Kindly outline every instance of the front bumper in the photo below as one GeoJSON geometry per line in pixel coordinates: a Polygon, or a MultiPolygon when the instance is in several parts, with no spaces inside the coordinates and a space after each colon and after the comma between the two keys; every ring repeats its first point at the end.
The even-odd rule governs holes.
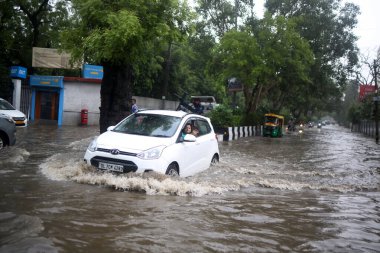
{"type": "Polygon", "coordinates": [[[131,172],[142,173],[146,172],[153,171],[164,174],[166,173],[166,170],[169,164],[165,161],[161,157],[157,159],[147,160],[141,159],[136,156],[137,154],[130,153],[126,153],[114,155],[110,153],[111,152],[107,150],[99,151],[99,150],[92,152],[87,149],[84,157],[84,161],[89,165],[91,165],[99,169],[99,163],[105,163],[114,165],[123,166],[123,170],[122,173],[127,173],[131,172]]]}
{"type": "Polygon", "coordinates": [[[28,124],[28,120],[26,118],[22,117],[13,117],[14,122],[15,120],[15,125],[19,127],[26,127],[28,124]]]}

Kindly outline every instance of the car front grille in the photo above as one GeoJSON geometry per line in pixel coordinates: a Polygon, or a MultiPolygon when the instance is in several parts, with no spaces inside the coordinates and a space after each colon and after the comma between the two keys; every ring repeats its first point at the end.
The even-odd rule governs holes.
{"type": "Polygon", "coordinates": [[[24,121],[25,119],[25,117],[13,117],[13,120],[16,121],[24,121]]]}
{"type": "MultiPolygon", "coordinates": [[[[118,154],[122,155],[131,156],[137,156],[137,154],[135,153],[127,152],[118,150],[118,154]]],[[[113,154],[112,153],[112,151],[115,149],[113,149],[97,148],[97,151],[109,153],[113,154]]]]}
{"type": "Polygon", "coordinates": [[[98,156],[94,156],[90,161],[91,165],[96,167],[99,168],[99,162],[114,164],[123,166],[123,172],[125,173],[132,172],[136,172],[138,168],[138,167],[134,162],[126,160],[117,159],[105,157],[98,156]]]}
{"type": "Polygon", "coordinates": [[[18,126],[25,126],[25,117],[15,117],[11,118],[15,121],[15,125],[18,126]]]}

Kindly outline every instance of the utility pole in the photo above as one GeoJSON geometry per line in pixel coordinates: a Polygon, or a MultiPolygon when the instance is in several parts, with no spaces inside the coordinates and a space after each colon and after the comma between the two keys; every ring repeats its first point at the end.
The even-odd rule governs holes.
{"type": "Polygon", "coordinates": [[[239,0],[235,0],[235,28],[237,31],[238,25],[238,19],[239,11],[238,13],[239,5],[239,0]]]}
{"type": "Polygon", "coordinates": [[[374,70],[375,88],[375,99],[374,103],[375,107],[374,113],[375,119],[375,139],[377,144],[379,144],[379,123],[378,106],[379,94],[378,90],[377,77],[377,63],[375,59],[374,61],[374,70]]]}

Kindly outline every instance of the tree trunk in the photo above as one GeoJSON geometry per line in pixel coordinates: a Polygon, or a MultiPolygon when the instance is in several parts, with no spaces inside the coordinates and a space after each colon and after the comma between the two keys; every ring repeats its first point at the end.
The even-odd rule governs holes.
{"type": "Polygon", "coordinates": [[[102,63],[104,72],[103,79],[101,85],[101,98],[100,117],[99,121],[100,129],[100,133],[106,132],[108,127],[116,124],[131,113],[131,102],[133,86],[133,81],[132,68],[130,65],[124,66],[120,66],[112,64],[108,62],[102,63]]]}
{"type": "Polygon", "coordinates": [[[256,84],[258,85],[258,89],[255,95],[252,107],[251,108],[251,112],[249,113],[252,113],[256,111],[258,107],[260,100],[261,102],[261,97],[263,86],[263,84],[261,83],[256,84]]]}
{"type": "Polygon", "coordinates": [[[168,96],[169,78],[171,62],[172,61],[171,56],[171,54],[172,42],[169,42],[168,48],[166,54],[166,58],[164,72],[164,81],[163,83],[164,85],[163,89],[162,96],[168,97],[168,96]]]}
{"type": "Polygon", "coordinates": [[[251,93],[246,90],[244,92],[246,101],[248,101],[248,103],[246,103],[246,114],[247,116],[254,113],[256,110],[261,99],[261,95],[263,87],[262,83],[258,80],[257,79],[257,83],[254,88],[253,88],[251,93]]]}

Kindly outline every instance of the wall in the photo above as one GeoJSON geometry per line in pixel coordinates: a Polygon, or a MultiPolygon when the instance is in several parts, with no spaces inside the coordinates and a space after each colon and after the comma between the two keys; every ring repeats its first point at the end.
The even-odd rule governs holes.
{"type": "Polygon", "coordinates": [[[63,117],[63,125],[79,125],[81,122],[81,109],[88,109],[88,125],[99,125],[99,118],[100,114],[99,110],[100,104],[100,86],[101,88],[100,80],[92,79],[74,78],[70,78],[64,77],[64,94],[63,117]]]}
{"type": "MultiPolygon", "coordinates": [[[[99,125],[99,121],[100,113],[99,109],[100,105],[100,96],[101,80],[93,79],[76,78],[70,77],[64,77],[64,94],[63,117],[63,125],[80,125],[81,121],[81,109],[88,109],[88,125],[99,125]]],[[[175,110],[180,102],[174,101],[164,100],[145,97],[133,96],[136,99],[139,109],[156,109],[175,110]]]]}
{"type": "Polygon", "coordinates": [[[139,109],[155,109],[172,110],[176,110],[176,107],[177,109],[179,103],[178,101],[174,101],[158,99],[151,98],[145,97],[134,96],[132,97],[136,99],[136,104],[138,105],[139,109]]]}

